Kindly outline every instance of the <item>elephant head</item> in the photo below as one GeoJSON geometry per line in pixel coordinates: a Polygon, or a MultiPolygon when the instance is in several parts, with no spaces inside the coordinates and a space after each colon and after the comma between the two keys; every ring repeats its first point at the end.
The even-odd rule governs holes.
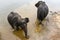
{"type": "Polygon", "coordinates": [[[39,1],[34,5],[37,7],[39,7],[39,5],[44,4],[46,3],[43,1],[39,1]]]}

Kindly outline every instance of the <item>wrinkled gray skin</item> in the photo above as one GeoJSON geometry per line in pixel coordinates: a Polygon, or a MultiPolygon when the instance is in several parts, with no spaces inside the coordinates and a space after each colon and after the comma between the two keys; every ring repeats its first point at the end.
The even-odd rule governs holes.
{"type": "Polygon", "coordinates": [[[19,27],[24,31],[26,39],[27,37],[28,39],[27,30],[27,24],[29,21],[29,19],[27,18],[21,18],[21,16],[17,13],[12,12],[8,15],[7,19],[12,28],[17,30],[18,32],[19,28],[19,27]]]}
{"type": "Polygon", "coordinates": [[[40,22],[42,25],[42,22],[45,18],[47,16],[49,9],[48,11],[48,7],[45,2],[41,1],[38,1],[35,5],[37,8],[37,18],[40,22]]]}

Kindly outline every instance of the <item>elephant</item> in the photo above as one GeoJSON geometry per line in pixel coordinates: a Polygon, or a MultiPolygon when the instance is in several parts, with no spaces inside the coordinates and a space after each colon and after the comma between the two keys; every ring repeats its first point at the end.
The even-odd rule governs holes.
{"type": "Polygon", "coordinates": [[[26,39],[27,37],[28,39],[27,30],[27,23],[29,22],[29,18],[25,17],[27,18],[22,18],[18,13],[14,12],[10,12],[10,13],[7,18],[8,21],[12,28],[17,30],[18,32],[19,28],[19,27],[24,31],[26,39]]]}
{"type": "Polygon", "coordinates": [[[35,5],[36,8],[37,6],[37,19],[39,22],[39,24],[42,24],[42,22],[46,17],[48,15],[49,9],[45,2],[43,1],[38,1],[35,5]]]}

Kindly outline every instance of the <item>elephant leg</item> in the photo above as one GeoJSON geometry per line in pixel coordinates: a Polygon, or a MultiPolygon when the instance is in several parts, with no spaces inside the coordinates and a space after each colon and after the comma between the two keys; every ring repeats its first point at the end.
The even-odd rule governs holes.
{"type": "Polygon", "coordinates": [[[18,23],[14,23],[14,29],[18,31],[19,30],[19,26],[16,24],[18,23]]]}
{"type": "Polygon", "coordinates": [[[40,20],[38,20],[38,25],[42,24],[42,21],[40,20]]]}
{"type": "Polygon", "coordinates": [[[19,26],[16,25],[16,30],[18,31],[19,30],[19,26]]]}
{"type": "Polygon", "coordinates": [[[35,20],[37,21],[35,23],[37,27],[40,25],[39,22],[40,24],[39,20],[35,20]]]}

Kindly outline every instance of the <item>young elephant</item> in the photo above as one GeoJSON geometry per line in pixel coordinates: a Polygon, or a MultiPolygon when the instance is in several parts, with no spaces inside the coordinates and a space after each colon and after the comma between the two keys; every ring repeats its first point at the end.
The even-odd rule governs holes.
{"type": "Polygon", "coordinates": [[[13,29],[19,30],[19,27],[24,31],[26,39],[27,37],[28,39],[27,30],[27,23],[29,22],[29,18],[21,18],[21,16],[17,13],[12,12],[8,15],[7,19],[9,23],[13,29]]]}
{"type": "Polygon", "coordinates": [[[45,18],[47,16],[49,9],[48,11],[48,7],[45,2],[41,1],[38,1],[35,5],[37,8],[37,17],[38,21],[42,24],[42,22],[45,18]]]}

